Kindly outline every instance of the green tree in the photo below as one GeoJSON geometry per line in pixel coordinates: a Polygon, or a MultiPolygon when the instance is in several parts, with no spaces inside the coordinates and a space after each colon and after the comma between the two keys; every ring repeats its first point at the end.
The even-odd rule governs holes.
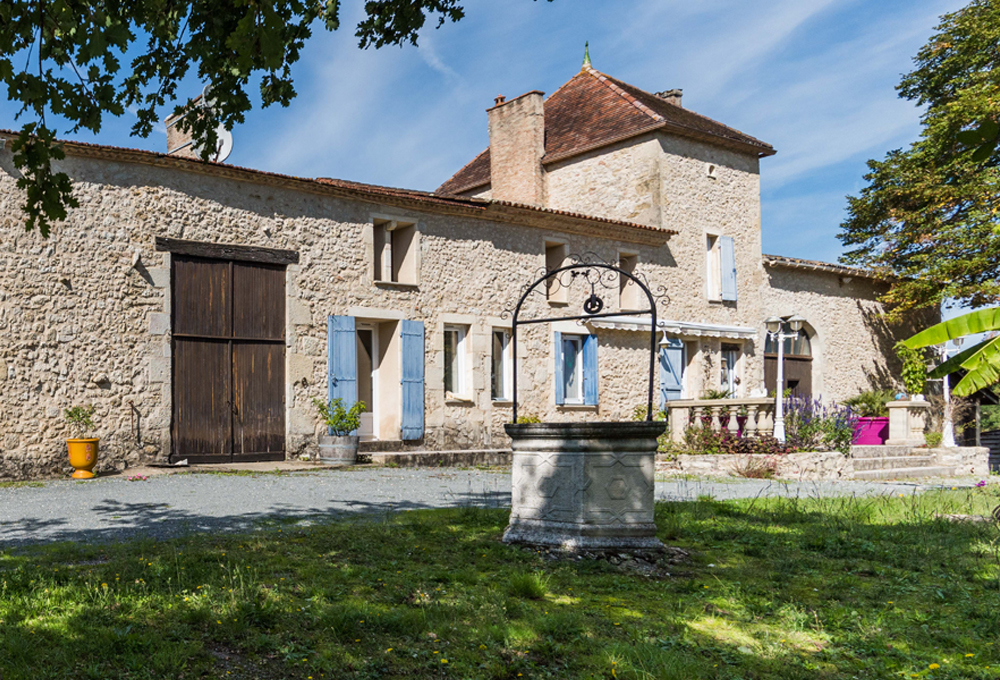
{"type": "MultiPolygon", "coordinates": [[[[65,158],[56,138],[59,131],[46,119],[54,114],[69,121],[69,133],[84,130],[99,132],[106,115],[120,116],[130,109],[138,116],[131,134],[148,137],[166,104],[177,100],[177,85],[191,71],[212,87],[212,107],[198,107],[178,124],[181,129],[190,131],[201,146],[205,160],[217,146],[216,128],[220,123],[229,128],[241,122],[253,106],[248,90],[251,79],[259,78],[260,105],[288,104],[295,95],[291,70],[314,26],[320,25],[331,31],[339,28],[340,0],[134,0],[108,2],[104,0],[3,0],[0,4],[0,80],[6,87],[8,98],[21,104],[17,119],[27,118],[12,146],[14,164],[22,174],[17,185],[25,191],[26,228],[48,236],[52,223],[65,218],[69,207],[77,207],[68,175],[53,170],[52,161],[65,158]]],[[[365,17],[355,29],[360,48],[417,43],[417,36],[429,16],[438,18],[438,28],[447,21],[458,22],[464,15],[462,0],[365,0],[365,17]]],[[[172,112],[180,113],[193,104],[190,99],[177,103],[172,112]]]]}
{"type": "Polygon", "coordinates": [[[963,9],[943,16],[936,32],[915,56],[915,70],[904,76],[898,88],[900,95],[924,107],[921,136],[909,149],[891,151],[883,161],[869,160],[868,185],[855,197],[848,197],[848,219],[842,224],[841,241],[850,248],[840,260],[884,273],[892,286],[882,300],[891,306],[891,315],[897,319],[904,311],[935,306],[948,297],[977,307],[1000,301],[1000,233],[997,213],[1000,208],[1000,159],[995,142],[1000,111],[1000,0],[975,0],[963,9]]]}

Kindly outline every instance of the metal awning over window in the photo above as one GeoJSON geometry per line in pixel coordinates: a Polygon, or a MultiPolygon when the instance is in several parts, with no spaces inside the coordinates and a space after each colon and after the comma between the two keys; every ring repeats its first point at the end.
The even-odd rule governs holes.
{"type": "MultiPolygon", "coordinates": [[[[757,329],[747,327],[657,319],[657,328],[671,335],[713,338],[749,340],[757,338],[757,329]]],[[[588,321],[586,325],[599,329],[609,329],[635,331],[650,331],[651,317],[616,317],[612,316],[588,321]]]]}

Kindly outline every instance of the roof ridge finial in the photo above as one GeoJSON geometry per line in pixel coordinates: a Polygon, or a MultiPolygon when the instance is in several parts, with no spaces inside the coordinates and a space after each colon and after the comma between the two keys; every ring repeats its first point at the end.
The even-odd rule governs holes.
{"type": "Polygon", "coordinates": [[[592,68],[591,60],[589,53],[589,40],[585,44],[585,53],[583,63],[583,68],[592,68]]]}

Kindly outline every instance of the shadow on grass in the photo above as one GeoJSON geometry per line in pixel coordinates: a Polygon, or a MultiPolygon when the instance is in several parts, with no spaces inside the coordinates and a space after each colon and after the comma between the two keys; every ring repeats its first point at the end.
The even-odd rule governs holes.
{"type": "MultiPolygon", "coordinates": [[[[311,526],[294,525],[297,513],[265,515],[256,521],[278,523],[274,531],[192,536],[178,540],[83,548],[107,553],[107,562],[88,562],[84,572],[68,570],[69,545],[0,556],[5,596],[0,602],[0,672],[6,680],[44,666],[55,677],[322,677],[439,677],[444,657],[455,677],[498,678],[534,677],[784,679],[829,678],[996,678],[986,667],[999,664],[996,526],[987,522],[948,522],[942,513],[983,514],[998,501],[995,494],[954,492],[904,498],[707,500],[657,505],[660,538],[688,549],[694,557],[667,580],[654,580],[622,571],[603,561],[547,560],[540,553],[499,543],[507,512],[476,508],[475,499],[457,498],[458,509],[402,514],[385,511],[418,508],[364,504],[344,516],[361,520],[311,526]]],[[[168,506],[107,503],[100,510],[131,524],[178,520],[168,506]]]]}

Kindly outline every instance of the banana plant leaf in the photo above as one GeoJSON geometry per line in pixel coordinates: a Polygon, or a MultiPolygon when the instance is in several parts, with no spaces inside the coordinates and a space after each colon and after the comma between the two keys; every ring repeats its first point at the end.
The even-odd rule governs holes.
{"type": "Polygon", "coordinates": [[[1000,336],[979,344],[980,349],[965,360],[961,365],[968,372],[955,387],[954,392],[956,396],[968,396],[982,389],[996,384],[1000,378],[1000,336]]]}
{"type": "Polygon", "coordinates": [[[937,366],[926,375],[930,379],[940,379],[954,372],[962,367],[964,362],[978,352],[987,344],[994,341],[992,339],[987,339],[962,351],[958,354],[950,358],[937,366]]]}
{"type": "Polygon", "coordinates": [[[940,344],[959,337],[996,330],[1000,330],[1000,306],[976,311],[942,322],[916,334],[902,343],[906,346],[915,349],[940,344]]]}

